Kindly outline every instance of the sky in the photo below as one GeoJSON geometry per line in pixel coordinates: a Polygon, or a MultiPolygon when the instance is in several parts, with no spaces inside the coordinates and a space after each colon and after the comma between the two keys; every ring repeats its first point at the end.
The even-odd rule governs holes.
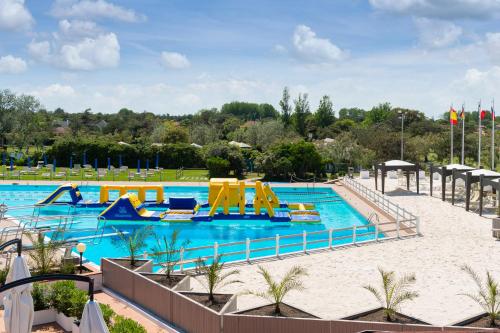
{"type": "Polygon", "coordinates": [[[464,102],[467,109],[476,109],[479,99],[487,109],[495,98],[500,102],[500,0],[255,0],[249,1],[235,0],[0,0],[0,89],[35,95],[48,110],[60,107],[69,112],[79,112],[89,108],[94,112],[113,113],[125,106],[138,112],[147,111],[173,115],[193,113],[203,108],[219,107],[224,103],[237,100],[278,105],[283,87],[288,86],[294,99],[300,93],[308,93],[312,111],[316,110],[320,97],[329,94],[336,110],[345,107],[369,108],[383,102],[425,112],[429,117],[441,115],[452,105],[458,109],[464,102]]]}

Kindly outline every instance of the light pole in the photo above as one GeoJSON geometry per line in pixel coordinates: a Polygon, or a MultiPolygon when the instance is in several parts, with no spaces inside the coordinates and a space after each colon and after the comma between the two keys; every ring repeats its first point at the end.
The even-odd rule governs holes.
{"type": "Polygon", "coordinates": [[[79,264],[80,274],[82,274],[83,270],[83,253],[84,253],[86,249],[86,245],[83,243],[78,243],[76,247],[77,251],[79,252],[80,256],[79,264]]]}
{"type": "Polygon", "coordinates": [[[398,113],[400,115],[401,119],[401,156],[400,160],[403,160],[404,154],[404,112],[401,110],[399,110],[398,113]]]}

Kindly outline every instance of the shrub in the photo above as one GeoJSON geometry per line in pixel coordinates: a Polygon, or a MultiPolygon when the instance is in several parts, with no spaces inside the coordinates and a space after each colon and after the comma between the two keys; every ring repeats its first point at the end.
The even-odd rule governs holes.
{"type": "Polygon", "coordinates": [[[110,333],[147,333],[146,329],[141,325],[137,322],[131,319],[123,317],[124,316],[115,316],[114,323],[114,324],[110,329],[110,333]]]}
{"type": "Polygon", "coordinates": [[[76,272],[76,266],[75,264],[71,262],[68,262],[61,265],[60,270],[61,274],[75,274],[76,272]]]}
{"type": "Polygon", "coordinates": [[[115,315],[116,315],[114,311],[109,305],[105,304],[99,303],[100,308],[103,316],[103,318],[107,326],[110,327],[111,323],[111,321],[115,315]]]}
{"type": "Polygon", "coordinates": [[[48,289],[46,285],[42,283],[34,283],[33,285],[33,289],[31,293],[32,295],[34,306],[34,310],[37,311],[48,309],[50,306],[50,302],[49,293],[48,289]]]}
{"type": "Polygon", "coordinates": [[[81,319],[85,305],[88,299],[88,297],[87,292],[75,288],[69,296],[70,301],[71,305],[69,309],[68,308],[68,312],[67,316],[72,317],[76,317],[77,319],[81,319]]]}
{"type": "Polygon", "coordinates": [[[49,296],[50,300],[50,304],[57,312],[65,314],[66,316],[70,316],[70,309],[72,305],[71,302],[71,296],[75,288],[76,290],[75,281],[57,281],[51,285],[49,296]]]}
{"type": "Polygon", "coordinates": [[[9,271],[9,268],[7,267],[3,269],[0,269],[0,285],[4,285],[9,271]]]}
{"type": "Polygon", "coordinates": [[[210,177],[224,177],[229,175],[230,171],[230,162],[226,160],[219,157],[211,157],[207,159],[206,164],[210,177]]]}

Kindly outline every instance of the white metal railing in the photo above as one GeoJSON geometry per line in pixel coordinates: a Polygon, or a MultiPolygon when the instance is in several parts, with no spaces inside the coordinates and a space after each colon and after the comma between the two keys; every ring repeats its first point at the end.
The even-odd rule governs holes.
{"type": "Polygon", "coordinates": [[[402,223],[412,226],[416,229],[416,234],[420,236],[420,221],[419,217],[413,214],[398,204],[394,203],[386,196],[361,184],[353,178],[344,177],[343,181],[345,185],[369,201],[375,204],[376,206],[396,219],[396,225],[399,230],[402,223]]]}

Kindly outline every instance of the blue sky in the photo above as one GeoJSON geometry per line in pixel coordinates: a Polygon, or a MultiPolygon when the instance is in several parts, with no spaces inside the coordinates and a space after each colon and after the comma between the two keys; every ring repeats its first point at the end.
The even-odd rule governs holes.
{"type": "Polygon", "coordinates": [[[354,106],[365,108],[387,101],[394,105],[418,109],[430,116],[441,114],[453,103],[474,108],[480,98],[486,106],[499,95],[500,76],[500,0],[383,0],[239,1],[215,0],[211,1],[163,0],[62,0],[46,1],[0,0],[0,88],[36,95],[48,109],[59,107],[74,113],[89,108],[97,112],[116,112],[122,107],[161,113],[179,114],[195,112],[201,108],[217,107],[226,102],[237,100],[272,103],[277,106],[283,86],[289,86],[294,97],[300,92],[309,93],[311,106],[314,110],[323,94],[331,95],[336,109],[354,106]]]}

